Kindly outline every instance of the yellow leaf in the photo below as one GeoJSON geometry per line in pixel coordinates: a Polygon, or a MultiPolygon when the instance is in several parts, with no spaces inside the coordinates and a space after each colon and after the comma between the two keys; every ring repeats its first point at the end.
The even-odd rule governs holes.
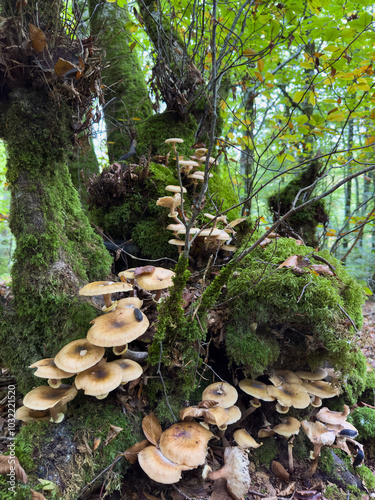
{"type": "Polygon", "coordinates": [[[137,117],[133,117],[132,119],[137,121],[141,121],[141,118],[137,117]]]}
{"type": "Polygon", "coordinates": [[[262,71],[264,67],[264,61],[265,60],[261,59],[257,61],[257,67],[260,72],[262,72],[262,71]]]}
{"type": "Polygon", "coordinates": [[[375,142],[375,137],[373,136],[366,138],[365,143],[366,146],[373,145],[375,142]]]}
{"type": "Polygon", "coordinates": [[[206,63],[212,63],[212,53],[208,52],[210,53],[207,53],[205,60],[206,63]]]}
{"type": "Polygon", "coordinates": [[[259,81],[262,82],[264,81],[263,77],[260,72],[256,71],[255,70],[255,74],[259,81]]]}
{"type": "Polygon", "coordinates": [[[311,69],[315,66],[311,63],[305,62],[301,62],[303,63],[300,63],[300,66],[305,69],[311,69]]]}
{"type": "Polygon", "coordinates": [[[221,100],[220,104],[220,108],[223,110],[227,108],[227,103],[223,100],[221,100]]]}
{"type": "Polygon", "coordinates": [[[299,103],[304,99],[306,95],[305,91],[296,91],[293,97],[293,101],[299,103]]]}
{"type": "Polygon", "coordinates": [[[265,85],[269,88],[274,88],[274,84],[270,83],[266,83],[265,85]]]}
{"type": "Polygon", "coordinates": [[[245,48],[243,52],[243,56],[248,57],[250,57],[256,54],[256,53],[253,49],[249,48],[245,48]]]}
{"type": "Polygon", "coordinates": [[[309,98],[308,99],[311,105],[312,103],[313,107],[316,103],[316,100],[314,92],[310,92],[309,94],[309,98]]]}

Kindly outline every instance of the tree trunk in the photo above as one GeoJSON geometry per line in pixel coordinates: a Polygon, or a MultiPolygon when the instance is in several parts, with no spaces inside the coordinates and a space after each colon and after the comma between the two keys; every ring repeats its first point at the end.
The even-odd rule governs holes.
{"type": "Polygon", "coordinates": [[[72,184],[66,162],[66,154],[70,147],[70,129],[71,113],[69,108],[63,104],[59,106],[48,98],[44,91],[17,89],[9,95],[5,116],[7,126],[1,129],[8,149],[7,180],[11,190],[10,228],[16,240],[12,273],[12,287],[15,299],[10,309],[4,311],[0,336],[2,344],[1,355],[3,365],[11,367],[23,390],[35,384],[33,377],[25,368],[32,362],[45,357],[54,357],[58,350],[69,341],[84,335],[94,314],[91,307],[80,303],[77,299],[78,288],[88,279],[95,280],[106,278],[109,268],[109,259],[99,237],[95,235],[82,211],[77,193],[72,184]],[[27,357],[24,351],[27,344],[27,357]]]}

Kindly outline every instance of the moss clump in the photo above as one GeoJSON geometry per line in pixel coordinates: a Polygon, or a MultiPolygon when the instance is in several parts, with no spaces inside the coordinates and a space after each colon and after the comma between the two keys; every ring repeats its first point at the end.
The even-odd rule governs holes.
{"type": "Polygon", "coordinates": [[[263,445],[256,449],[252,451],[252,456],[256,465],[260,466],[264,466],[268,468],[270,467],[272,460],[276,459],[278,455],[278,445],[275,437],[263,438],[263,445]]]}
{"type": "MultiPolygon", "coordinates": [[[[232,186],[229,182],[224,182],[218,173],[213,172],[213,177],[209,181],[209,191],[212,198],[217,208],[220,212],[225,211],[239,203],[238,197],[232,186]]],[[[241,209],[238,207],[227,212],[227,219],[229,222],[241,216],[240,215],[241,209]]],[[[216,213],[213,207],[210,206],[210,200],[204,210],[212,213],[216,213]]]]}
{"type": "Polygon", "coordinates": [[[367,407],[358,407],[353,410],[347,419],[358,429],[358,441],[371,440],[375,440],[375,409],[367,407]]]}
{"type": "Polygon", "coordinates": [[[361,478],[367,489],[373,492],[375,491],[375,477],[374,472],[364,465],[359,466],[355,469],[358,474],[361,478]]]}
{"type": "Polygon", "coordinates": [[[358,397],[365,387],[359,380],[363,375],[364,357],[355,346],[354,337],[355,333],[342,310],[343,308],[359,328],[362,323],[362,313],[361,308],[364,298],[361,287],[346,271],[340,263],[325,251],[317,253],[335,267],[336,276],[328,277],[319,275],[308,269],[301,275],[295,275],[291,269],[284,268],[277,270],[278,266],[292,255],[308,256],[315,252],[312,248],[299,246],[291,239],[281,238],[263,248],[258,247],[235,267],[232,276],[228,281],[228,298],[233,299],[228,303],[231,309],[228,327],[231,360],[256,374],[254,368],[247,363],[253,354],[254,344],[254,333],[249,326],[253,323],[257,324],[256,336],[261,344],[264,332],[266,336],[266,349],[256,358],[265,360],[263,367],[258,363],[258,374],[268,368],[268,359],[273,361],[276,353],[275,340],[279,345],[282,356],[271,366],[286,366],[291,369],[310,365],[313,369],[325,360],[330,360],[335,367],[345,373],[356,374],[356,382],[351,388],[353,398],[358,397]],[[237,343],[234,338],[235,333],[243,339],[248,339],[249,353],[242,348],[247,342],[237,343]],[[274,333],[273,344],[268,340],[270,331],[274,333]]]}

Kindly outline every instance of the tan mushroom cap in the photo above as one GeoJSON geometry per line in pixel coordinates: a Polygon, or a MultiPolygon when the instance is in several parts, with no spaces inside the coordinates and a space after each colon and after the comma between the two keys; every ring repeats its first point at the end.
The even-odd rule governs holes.
{"type": "Polygon", "coordinates": [[[316,458],[319,456],[322,445],[332,445],[336,438],[336,432],[328,430],[324,424],[318,421],[315,422],[303,420],[301,424],[309,440],[313,443],[314,447],[314,452],[313,457],[316,458]]]}
{"type": "Polygon", "coordinates": [[[287,438],[288,438],[299,433],[300,425],[301,425],[299,421],[295,418],[293,417],[285,417],[287,418],[283,419],[281,424],[279,424],[273,428],[273,431],[278,434],[287,438]]]}
{"type": "Polygon", "coordinates": [[[344,411],[342,412],[332,411],[330,410],[326,407],[320,409],[316,416],[320,421],[329,424],[340,424],[346,421],[347,416],[348,416],[350,411],[349,406],[345,405],[344,406],[344,411]]]}
{"type": "Polygon", "coordinates": [[[339,388],[333,386],[328,382],[323,381],[321,380],[311,382],[303,382],[302,384],[309,394],[316,396],[320,398],[331,398],[339,395],[340,393],[339,388]]]}
{"type": "Polygon", "coordinates": [[[49,410],[33,410],[24,406],[20,406],[15,413],[15,418],[22,421],[26,423],[30,422],[39,421],[49,421],[51,417],[49,410]]]}
{"type": "Polygon", "coordinates": [[[227,410],[221,406],[217,405],[205,410],[205,422],[214,425],[218,426],[219,428],[226,427],[228,423],[230,416],[227,410]]]}
{"type": "Polygon", "coordinates": [[[170,230],[176,232],[181,229],[183,229],[185,228],[184,224],[179,224],[175,223],[177,224],[170,224],[165,228],[168,230],[170,230]]]}
{"type": "Polygon", "coordinates": [[[89,330],[87,334],[87,338],[92,344],[104,347],[108,347],[121,346],[134,340],[143,334],[147,329],[149,325],[149,322],[146,316],[141,313],[143,318],[142,321],[136,321],[133,308],[120,308],[120,309],[110,312],[105,315],[99,316],[90,322],[94,324],[89,330]]]}
{"type": "Polygon", "coordinates": [[[103,359],[94,366],[80,373],[76,376],[75,383],[77,389],[83,389],[86,395],[97,396],[106,394],[118,387],[121,383],[122,379],[122,369],[116,362],[108,363],[103,359]]]}
{"type": "Polygon", "coordinates": [[[124,298],[117,301],[117,309],[127,308],[131,307],[140,309],[143,305],[143,301],[137,297],[126,297],[128,298],[124,298]]]}
{"type": "MultiPolygon", "coordinates": [[[[210,165],[211,164],[212,164],[216,162],[216,158],[211,157],[210,156],[208,160],[210,165]]],[[[199,159],[200,162],[206,162],[207,157],[205,156],[201,156],[199,159]]]]}
{"type": "Polygon", "coordinates": [[[103,347],[99,347],[90,343],[87,339],[78,339],[67,344],[57,353],[54,359],[57,367],[65,371],[73,373],[77,373],[85,370],[96,364],[103,356],[105,351],[103,347]]]}
{"type": "Polygon", "coordinates": [[[208,149],[206,148],[199,148],[195,149],[195,154],[197,157],[201,157],[207,153],[208,149]]]}
{"type": "Polygon", "coordinates": [[[185,242],[184,240],[174,239],[170,239],[172,240],[168,240],[168,242],[169,244],[181,247],[185,246],[185,242]]]}
{"type": "Polygon", "coordinates": [[[138,457],[139,464],[145,473],[153,480],[162,484],[170,484],[177,483],[181,478],[181,472],[184,470],[189,470],[193,468],[187,466],[175,464],[162,455],[161,451],[155,446],[148,446],[139,452],[138,457]]]}
{"type": "MultiPolygon", "coordinates": [[[[170,191],[174,193],[181,193],[181,187],[179,186],[173,185],[169,185],[165,187],[165,190],[170,191]]],[[[187,191],[185,187],[182,187],[182,191],[183,193],[187,193],[187,191]]],[[[181,160],[180,163],[181,165],[181,160]]]]}
{"type": "Polygon", "coordinates": [[[244,429],[239,429],[234,432],[233,437],[238,446],[245,449],[253,448],[255,449],[261,446],[262,446],[263,443],[257,443],[253,437],[244,429]]]}
{"type": "Polygon", "coordinates": [[[312,381],[321,380],[328,376],[328,372],[323,368],[319,367],[312,371],[312,372],[300,370],[295,372],[295,373],[300,379],[312,381]]]}
{"type": "Polygon", "coordinates": [[[165,289],[174,285],[172,279],[176,274],[171,270],[159,267],[156,267],[155,271],[151,274],[145,274],[137,277],[137,282],[139,286],[145,290],[152,291],[165,289]]]}
{"type": "Polygon", "coordinates": [[[123,384],[137,379],[143,374],[143,370],[141,366],[136,362],[132,360],[128,359],[120,359],[112,362],[118,364],[122,371],[122,377],[121,384],[123,384]]]}
{"type": "Polygon", "coordinates": [[[54,358],[46,358],[36,362],[29,366],[29,368],[37,368],[33,375],[41,378],[54,379],[60,380],[59,379],[69,378],[75,375],[75,373],[72,373],[62,370],[56,366],[54,358]]]}
{"type": "Polygon", "coordinates": [[[210,228],[201,230],[198,236],[201,237],[215,237],[219,236],[221,232],[219,229],[215,228],[210,228]]]}
{"type": "Polygon", "coordinates": [[[159,446],[162,454],[168,459],[175,463],[182,465],[186,465],[190,467],[196,467],[203,464],[206,458],[208,441],[215,435],[196,422],[184,421],[171,425],[161,436],[159,446]]]}
{"type": "Polygon", "coordinates": [[[269,402],[274,401],[275,397],[271,396],[267,391],[267,387],[271,387],[259,381],[250,379],[244,379],[239,382],[239,387],[246,393],[256,398],[256,399],[260,399],[269,402]]]}
{"type": "Polygon", "coordinates": [[[135,279],[134,272],[136,268],[131,268],[126,270],[125,270],[118,273],[118,276],[121,277],[123,276],[124,278],[129,279],[135,279]]]}
{"type": "Polygon", "coordinates": [[[301,384],[301,380],[293,371],[289,370],[275,370],[273,374],[269,379],[274,386],[278,386],[285,382],[291,384],[301,384]]]}
{"type": "Polygon", "coordinates": [[[307,407],[310,403],[310,398],[306,390],[299,384],[284,383],[277,387],[273,386],[267,386],[267,390],[270,396],[275,397],[282,406],[287,407],[292,407],[302,409],[307,407]]]}
{"type": "Polygon", "coordinates": [[[220,249],[228,252],[235,252],[237,249],[237,247],[232,245],[222,245],[221,244],[220,249]]]}
{"type": "Polygon", "coordinates": [[[132,290],[134,288],[130,284],[122,282],[100,281],[90,283],[86,285],[79,290],[79,294],[85,296],[91,296],[108,294],[120,292],[127,292],[132,290]]]}
{"type": "Polygon", "coordinates": [[[184,140],[180,138],[170,138],[164,141],[166,144],[170,144],[171,142],[171,144],[182,143],[184,142],[184,140]]]}
{"type": "Polygon", "coordinates": [[[211,384],[203,391],[202,396],[202,401],[207,400],[211,400],[215,401],[224,408],[228,408],[234,405],[238,398],[238,394],[236,389],[231,385],[225,382],[216,382],[211,384]]]}
{"type": "MultiPolygon", "coordinates": [[[[199,163],[193,160],[179,160],[179,165],[183,166],[194,167],[199,167],[199,163]]],[[[185,190],[184,192],[186,192],[185,190]]]]}
{"type": "MultiPolygon", "coordinates": [[[[199,233],[200,229],[201,228],[190,228],[189,234],[194,234],[199,233]]],[[[184,227],[177,231],[177,234],[180,234],[185,235],[186,233],[186,228],[184,227]]]]}
{"type": "Polygon", "coordinates": [[[32,390],[26,394],[23,400],[24,406],[33,410],[46,410],[58,406],[63,405],[74,399],[77,394],[77,390],[75,386],[63,385],[55,389],[47,385],[48,386],[40,386],[32,390]]]}
{"type": "Polygon", "coordinates": [[[237,422],[241,419],[242,415],[242,413],[239,407],[235,405],[234,405],[230,407],[225,410],[229,413],[229,419],[226,423],[226,425],[230,425],[237,422]]]}

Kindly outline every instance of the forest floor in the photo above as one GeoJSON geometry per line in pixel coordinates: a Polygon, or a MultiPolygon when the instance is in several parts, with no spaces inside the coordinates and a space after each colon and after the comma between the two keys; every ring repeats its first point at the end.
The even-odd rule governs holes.
{"type": "MultiPolygon", "coordinates": [[[[349,499],[349,494],[343,485],[336,486],[330,481],[330,477],[317,474],[306,480],[299,479],[303,474],[306,468],[306,463],[295,463],[295,471],[289,482],[282,481],[282,477],[276,475],[269,470],[256,470],[254,465],[250,460],[251,487],[246,497],[251,500],[324,500],[326,496],[338,500],[344,500],[349,499]],[[326,493],[329,486],[336,488],[333,496],[326,493]]],[[[111,500],[129,499],[140,500],[179,500],[190,499],[231,500],[227,492],[225,480],[209,481],[203,481],[196,471],[185,472],[181,481],[176,485],[166,487],[148,479],[138,465],[134,465],[125,478],[122,490],[123,494],[116,492],[104,498],[111,500]]],[[[364,307],[364,324],[362,329],[358,334],[357,340],[367,359],[369,368],[375,369],[375,301],[367,301],[364,307]]],[[[8,452],[8,445],[12,439],[9,435],[8,424],[9,415],[7,402],[9,386],[16,385],[16,381],[7,370],[2,369],[0,373],[0,455],[8,452]]],[[[214,469],[222,468],[224,447],[212,446],[208,455],[208,461],[214,469]]],[[[104,497],[100,495],[101,486],[96,492],[92,492],[85,500],[98,500],[104,497]]],[[[343,484],[352,484],[357,478],[347,471],[350,476],[342,476],[343,484]]],[[[370,468],[375,476],[375,460],[366,459],[366,466],[370,468]]],[[[363,491],[362,500],[368,500],[375,497],[375,493],[363,491]]],[[[18,396],[16,403],[17,407],[21,405],[22,401],[18,396]]],[[[18,421],[16,431],[20,425],[18,421]]]]}

